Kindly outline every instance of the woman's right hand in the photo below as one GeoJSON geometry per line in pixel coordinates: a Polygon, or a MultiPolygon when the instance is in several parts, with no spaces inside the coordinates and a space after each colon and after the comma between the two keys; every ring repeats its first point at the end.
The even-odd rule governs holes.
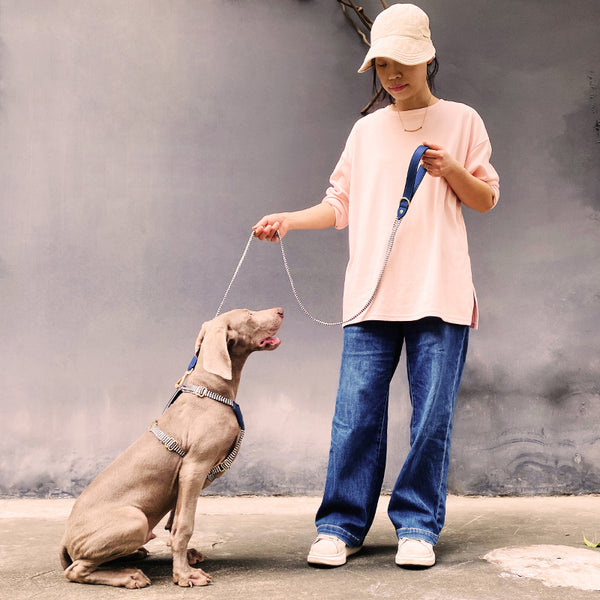
{"type": "Polygon", "coordinates": [[[277,241],[281,238],[283,238],[289,229],[288,217],[287,213],[273,213],[275,214],[266,215],[253,226],[254,234],[259,240],[277,241]],[[279,237],[277,234],[279,231],[279,237]]]}
{"type": "Polygon", "coordinates": [[[255,237],[261,240],[273,241],[277,241],[282,238],[292,229],[321,229],[331,227],[335,225],[336,217],[334,208],[326,202],[322,202],[304,210],[270,214],[262,218],[253,228],[255,237]],[[279,236],[276,235],[278,230],[279,236]]]}

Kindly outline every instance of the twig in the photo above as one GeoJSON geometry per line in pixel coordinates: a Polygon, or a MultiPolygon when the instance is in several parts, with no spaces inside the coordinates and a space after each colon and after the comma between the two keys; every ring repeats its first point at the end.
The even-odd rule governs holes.
{"type": "Polygon", "coordinates": [[[369,102],[360,112],[363,116],[367,114],[376,103],[380,100],[382,95],[384,95],[385,91],[383,88],[380,88],[374,95],[369,102]]]}
{"type": "Polygon", "coordinates": [[[349,13],[348,8],[352,9],[363,25],[369,32],[372,25],[372,20],[367,17],[364,13],[364,8],[356,6],[352,0],[347,1],[343,0],[337,0],[346,18],[360,37],[362,41],[365,45],[370,46],[369,42],[365,33],[360,28],[349,13]]]}
{"type": "MultiPolygon", "coordinates": [[[[353,0],[336,0],[338,3],[346,18],[351,24],[353,28],[359,36],[363,44],[370,48],[370,44],[366,34],[372,29],[373,19],[366,15],[363,7],[356,5],[353,0]],[[354,11],[354,15],[358,18],[359,23],[356,22],[350,11],[354,11]]],[[[371,99],[369,103],[360,111],[362,115],[367,114],[376,103],[380,100],[384,91],[382,87],[371,99]]],[[[380,0],[384,9],[388,8],[386,0],[380,0]]]]}

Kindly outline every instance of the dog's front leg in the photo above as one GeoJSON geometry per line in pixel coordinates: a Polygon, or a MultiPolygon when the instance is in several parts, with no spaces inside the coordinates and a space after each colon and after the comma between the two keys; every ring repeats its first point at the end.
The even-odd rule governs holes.
{"type": "Polygon", "coordinates": [[[188,558],[188,544],[194,530],[195,514],[198,497],[201,491],[209,469],[210,465],[202,465],[194,464],[189,459],[187,466],[185,460],[180,471],[177,504],[175,508],[170,538],[173,560],[173,582],[183,587],[202,586],[207,585],[212,581],[212,577],[198,568],[191,568],[188,558]]]}

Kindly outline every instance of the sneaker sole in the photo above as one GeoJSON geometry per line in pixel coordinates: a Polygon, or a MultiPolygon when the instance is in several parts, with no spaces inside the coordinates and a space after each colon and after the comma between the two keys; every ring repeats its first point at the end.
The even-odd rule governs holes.
{"type": "Polygon", "coordinates": [[[395,559],[395,564],[401,567],[407,566],[410,567],[430,567],[434,566],[435,562],[435,557],[430,559],[424,558],[412,558],[408,557],[400,560],[395,559]]]}
{"type": "Polygon", "coordinates": [[[330,556],[314,555],[308,554],[307,562],[312,565],[319,566],[336,567],[344,565],[346,562],[346,556],[330,556]]]}
{"type": "Polygon", "coordinates": [[[362,546],[354,548],[347,547],[344,555],[329,556],[316,554],[309,554],[307,560],[308,563],[312,565],[319,566],[336,567],[344,565],[347,561],[347,557],[354,555],[361,550],[362,546]]]}

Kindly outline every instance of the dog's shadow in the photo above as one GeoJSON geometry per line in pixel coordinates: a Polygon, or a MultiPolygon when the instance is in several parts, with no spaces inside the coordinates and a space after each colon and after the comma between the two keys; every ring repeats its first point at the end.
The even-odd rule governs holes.
{"type": "MultiPolygon", "coordinates": [[[[250,556],[246,552],[242,552],[238,555],[232,554],[224,557],[219,555],[207,556],[206,560],[196,565],[192,565],[192,569],[197,568],[207,572],[217,580],[235,574],[262,572],[266,573],[298,571],[309,567],[306,562],[306,553],[304,548],[300,548],[296,554],[288,552],[278,555],[265,555],[265,554],[250,556]]],[[[167,583],[171,584],[173,567],[172,558],[169,552],[158,552],[149,554],[147,558],[141,559],[115,561],[109,564],[119,567],[133,567],[142,570],[146,576],[150,578],[153,584],[167,583]]]]}
{"type": "MultiPolygon", "coordinates": [[[[331,567],[316,567],[308,564],[306,560],[306,549],[302,545],[297,551],[283,548],[281,553],[249,555],[246,550],[224,556],[218,554],[208,555],[205,561],[196,566],[207,572],[217,580],[234,575],[242,575],[246,573],[292,573],[306,570],[325,571],[331,570],[331,567]]],[[[153,552],[146,559],[140,560],[114,562],[117,564],[133,566],[142,570],[152,581],[154,585],[167,584],[172,585],[172,559],[169,552],[153,552]]],[[[380,565],[387,564],[390,569],[397,568],[394,564],[393,559],[397,548],[395,544],[366,544],[361,551],[349,558],[347,563],[343,568],[358,569],[369,569],[374,564],[380,565]]],[[[419,566],[414,570],[422,570],[419,566]]],[[[405,567],[408,571],[412,569],[405,567]]]]}

